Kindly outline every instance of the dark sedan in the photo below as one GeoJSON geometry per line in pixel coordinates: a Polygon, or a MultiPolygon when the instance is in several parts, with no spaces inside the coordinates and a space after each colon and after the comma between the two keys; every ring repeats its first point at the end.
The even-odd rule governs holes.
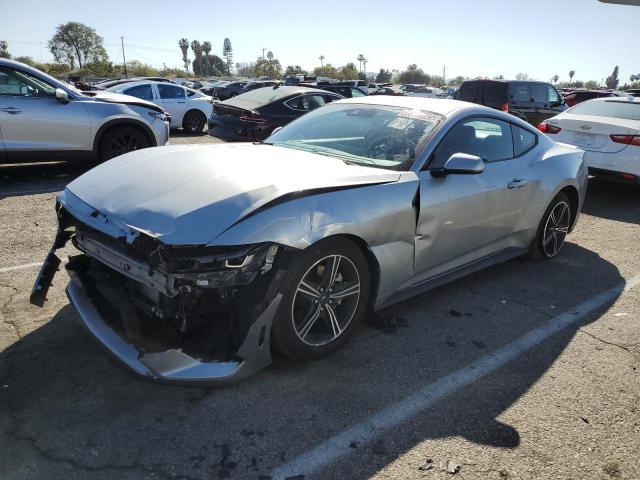
{"type": "Polygon", "coordinates": [[[244,141],[261,141],[270,135],[275,128],[285,125],[308,112],[343,97],[334,93],[323,90],[296,86],[282,86],[261,88],[215,104],[208,124],[210,135],[227,140],[244,141]]]}
{"type": "Polygon", "coordinates": [[[244,93],[244,88],[248,82],[246,81],[233,81],[221,86],[214,89],[214,95],[220,100],[225,100],[236,96],[244,93]]]}
{"type": "Polygon", "coordinates": [[[261,88],[267,87],[271,87],[282,84],[282,82],[278,80],[266,80],[264,81],[250,81],[244,86],[243,91],[244,93],[261,88]]]}

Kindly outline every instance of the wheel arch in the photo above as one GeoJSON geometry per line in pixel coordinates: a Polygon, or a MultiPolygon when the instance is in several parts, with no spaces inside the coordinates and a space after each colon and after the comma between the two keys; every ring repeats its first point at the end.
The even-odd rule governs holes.
{"type": "Polygon", "coordinates": [[[568,185],[560,189],[558,193],[564,193],[569,198],[571,210],[571,216],[570,231],[572,231],[576,223],[578,215],[578,211],[580,204],[580,199],[578,191],[573,185],[568,185]]]}
{"type": "Polygon", "coordinates": [[[149,142],[150,146],[153,147],[157,146],[157,142],[155,136],[149,126],[140,121],[132,119],[113,119],[100,126],[94,138],[93,147],[93,156],[98,159],[99,155],[99,151],[100,143],[105,133],[111,129],[125,126],[135,128],[143,133],[149,142]]]}

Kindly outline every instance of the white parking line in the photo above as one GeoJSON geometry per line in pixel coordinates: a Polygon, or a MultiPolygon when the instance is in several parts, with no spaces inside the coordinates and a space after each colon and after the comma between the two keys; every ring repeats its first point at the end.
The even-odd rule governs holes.
{"type": "Polygon", "coordinates": [[[570,310],[554,317],[525,335],[465,367],[422,387],[417,391],[404,399],[392,404],[357,424],[337,434],[272,471],[271,475],[275,480],[298,475],[309,475],[331,464],[353,450],[349,446],[352,442],[365,443],[370,441],[386,431],[402,423],[450,395],[499,369],[526,351],[534,347],[559,331],[568,327],[574,327],[582,318],[640,284],[640,273],[626,282],[601,293],[570,310]]]}
{"type": "Polygon", "coordinates": [[[42,264],[42,262],[38,262],[36,263],[31,263],[14,266],[0,268],[0,273],[4,273],[13,271],[31,268],[40,267],[42,264]]]}

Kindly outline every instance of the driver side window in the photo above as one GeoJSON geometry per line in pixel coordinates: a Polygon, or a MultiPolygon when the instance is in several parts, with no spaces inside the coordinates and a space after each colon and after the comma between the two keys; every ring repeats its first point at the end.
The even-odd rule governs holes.
{"type": "Polygon", "coordinates": [[[7,67],[0,67],[0,96],[13,96],[36,97],[50,97],[55,95],[55,88],[42,80],[22,71],[7,67]]]}
{"type": "Polygon", "coordinates": [[[512,136],[510,124],[501,120],[485,117],[477,117],[457,123],[447,134],[436,149],[428,168],[442,168],[448,159],[455,153],[464,153],[480,157],[487,163],[510,159],[514,157],[512,136]]]}

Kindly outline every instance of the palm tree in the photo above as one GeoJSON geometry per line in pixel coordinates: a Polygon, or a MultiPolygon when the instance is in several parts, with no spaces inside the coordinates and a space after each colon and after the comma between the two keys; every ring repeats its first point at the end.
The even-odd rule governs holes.
{"type": "Polygon", "coordinates": [[[559,78],[559,77],[557,74],[552,77],[552,80],[554,84],[558,82],[559,78]]]}
{"type": "Polygon", "coordinates": [[[324,55],[320,55],[319,60],[321,61],[321,65],[322,67],[324,66],[323,62],[325,58],[325,56],[324,55]]]}
{"type": "Polygon", "coordinates": [[[365,76],[366,78],[366,67],[368,60],[368,59],[363,57],[362,63],[363,61],[363,67],[365,76]]]}
{"type": "Polygon", "coordinates": [[[204,54],[203,63],[203,72],[206,76],[207,75],[213,74],[210,72],[209,65],[209,54],[212,48],[212,46],[210,42],[206,41],[201,44],[201,49],[204,54]]]}
{"type": "Polygon", "coordinates": [[[188,74],[189,66],[188,52],[189,46],[189,41],[185,38],[181,38],[178,43],[180,48],[182,52],[182,60],[185,66],[185,69],[188,74]]]}
{"type": "Polygon", "coordinates": [[[363,54],[359,54],[357,58],[357,59],[359,62],[359,70],[362,71],[362,62],[363,62],[365,58],[363,54]]]}
{"type": "Polygon", "coordinates": [[[575,71],[574,70],[570,70],[569,74],[570,80],[571,83],[572,81],[572,80],[575,74],[575,71]]]}
{"type": "Polygon", "coordinates": [[[202,48],[200,42],[194,39],[191,43],[191,48],[193,52],[195,57],[194,62],[194,69],[193,67],[194,74],[199,75],[201,74],[202,67],[201,62],[202,48]]]}

